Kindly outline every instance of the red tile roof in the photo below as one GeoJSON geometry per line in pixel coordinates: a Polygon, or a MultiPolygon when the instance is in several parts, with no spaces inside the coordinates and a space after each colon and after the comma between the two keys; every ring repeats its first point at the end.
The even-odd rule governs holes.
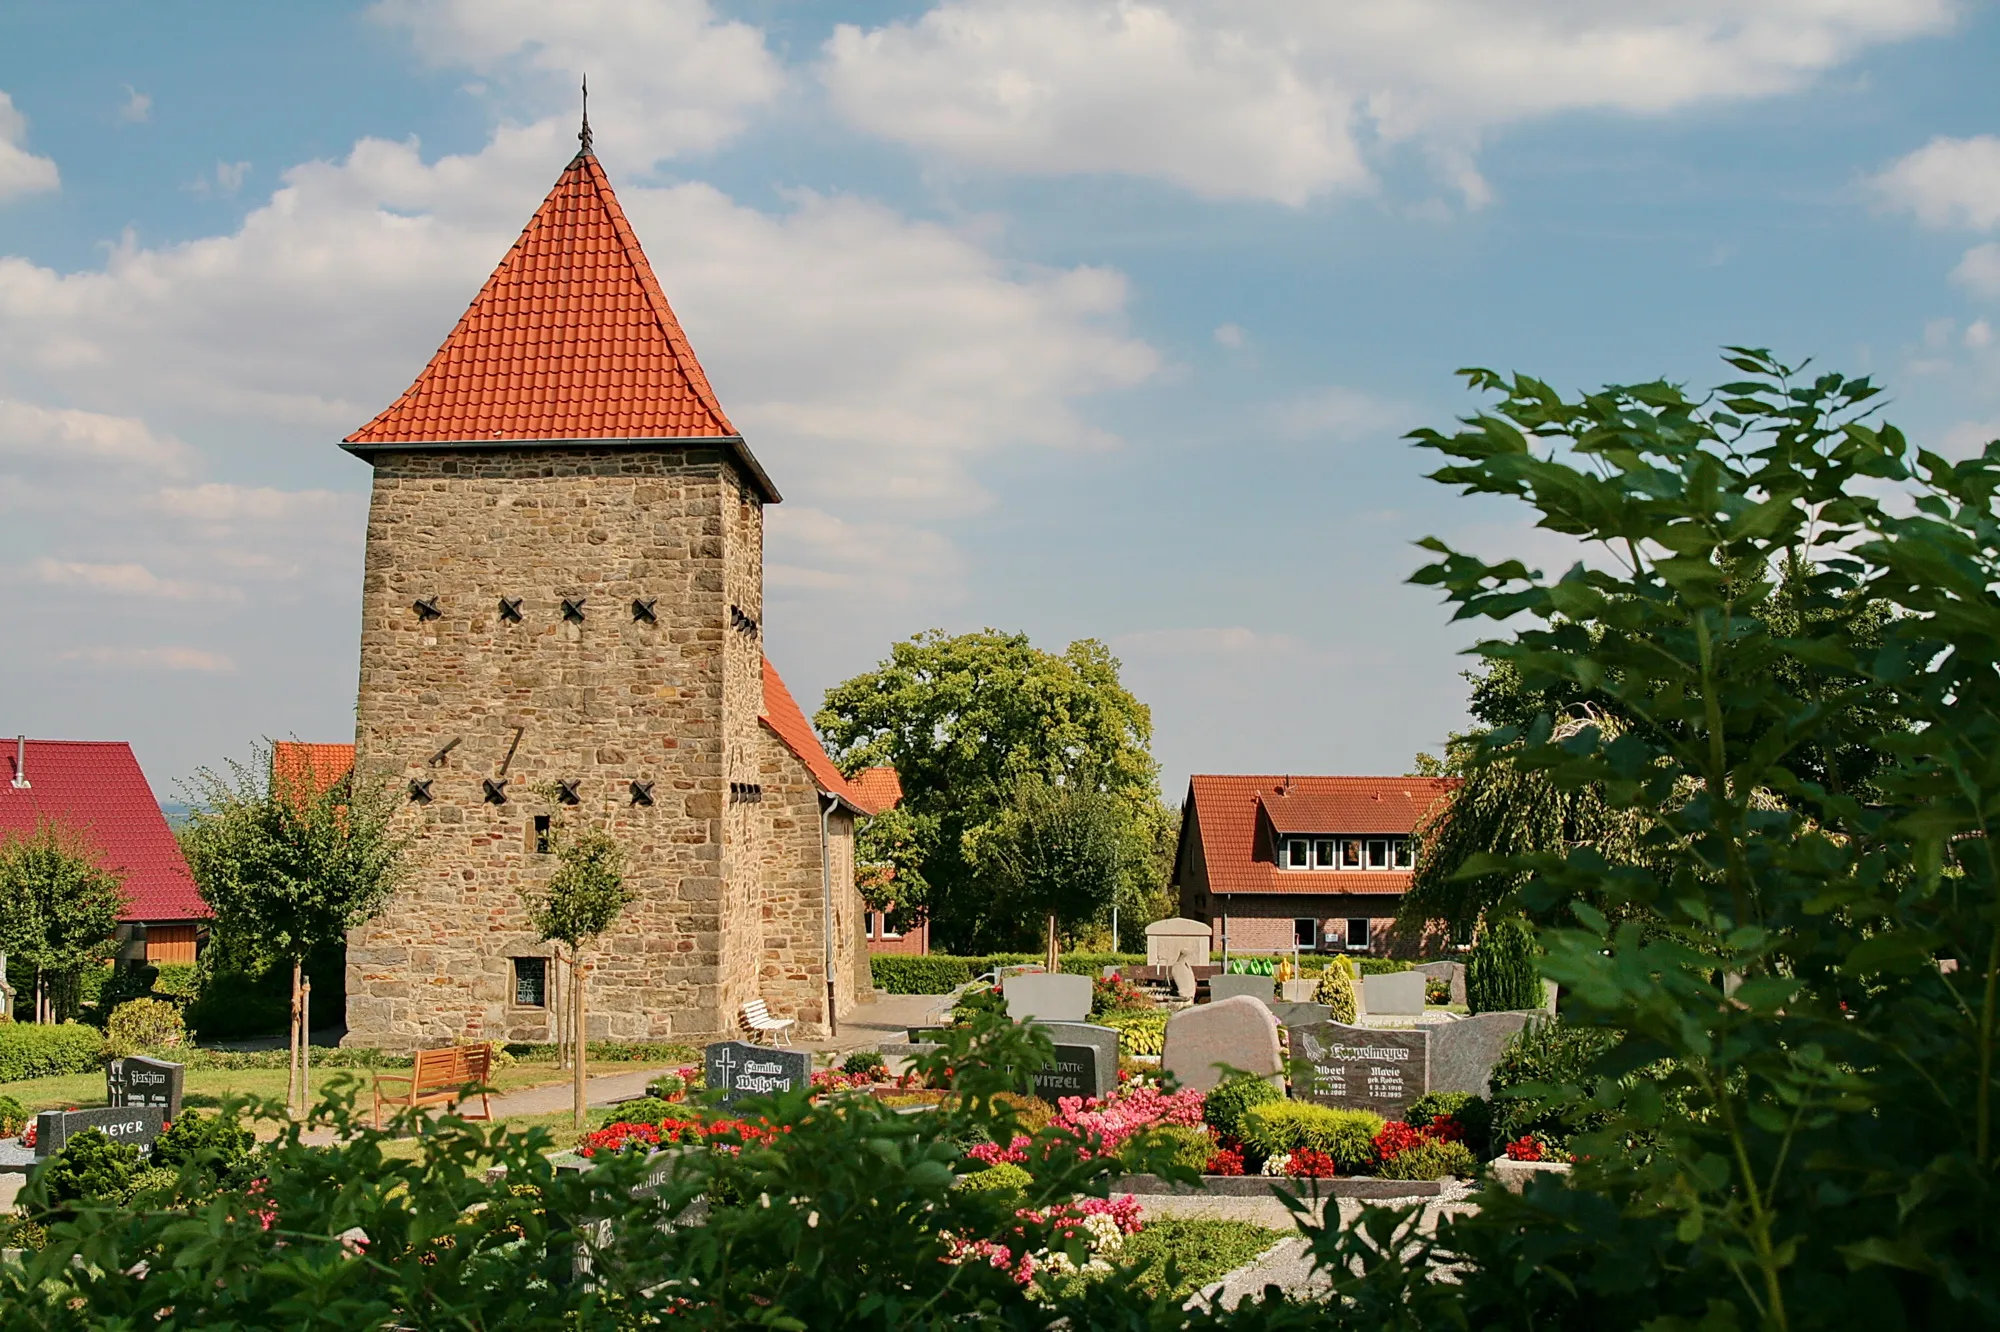
{"type": "Polygon", "coordinates": [[[355,452],[396,445],[564,440],[726,440],[771,502],[778,497],[726,416],[595,156],[585,153],[575,157],[420,376],[393,404],[344,441],[355,452]]]}
{"type": "Polygon", "coordinates": [[[1410,836],[1457,787],[1457,779],[1410,777],[1331,777],[1196,775],[1191,780],[1181,839],[1199,835],[1211,893],[1400,894],[1408,889],[1411,877],[1407,871],[1280,870],[1274,861],[1270,833],[1339,835],[1410,836]]]}
{"type": "Polygon", "coordinates": [[[326,790],[346,777],[354,767],[355,746],[349,744],[276,741],[272,751],[272,783],[279,789],[305,789],[315,795],[326,790]]]}
{"type": "Polygon", "coordinates": [[[900,797],[900,785],[892,768],[870,768],[852,782],[844,776],[826,753],[817,736],[769,659],[764,657],[762,666],[764,705],[760,720],[805,764],[820,790],[837,797],[861,814],[871,816],[893,806],[900,797]]]}
{"type": "Polygon", "coordinates": [[[78,830],[100,849],[100,866],[122,874],[127,901],[121,920],[159,923],[207,919],[210,915],[156,799],[127,742],[26,741],[26,790],[11,785],[21,768],[15,739],[0,740],[0,836],[31,835],[44,820],[78,830]]]}

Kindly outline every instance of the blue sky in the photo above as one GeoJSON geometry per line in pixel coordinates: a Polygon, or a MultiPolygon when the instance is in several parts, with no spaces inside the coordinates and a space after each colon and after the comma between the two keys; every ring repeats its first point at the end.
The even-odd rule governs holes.
{"type": "Polygon", "coordinates": [[[1169,797],[1192,771],[1397,772],[1461,721],[1464,631],[1407,578],[1422,535],[1550,562],[1566,555],[1511,510],[1453,497],[1399,435],[1472,408],[1451,372],[1467,363],[1526,370],[1571,388],[1654,376],[1709,381],[1720,343],[1755,343],[1885,381],[1894,419],[1932,446],[1964,450],[2000,432],[2000,94],[1994,9],[1944,0],[1334,0],[962,1],[881,5],[622,0],[401,0],[375,5],[41,3],[0,15],[0,675],[0,731],[133,741],[158,789],[265,736],[338,739],[351,734],[365,468],[334,445],[408,384],[573,150],[577,75],[590,72],[598,149],[719,393],[788,498],[769,522],[767,621],[771,653],[804,703],[923,627],[1023,629],[1049,648],[1087,634],[1109,641],[1153,714],[1169,797]]]}

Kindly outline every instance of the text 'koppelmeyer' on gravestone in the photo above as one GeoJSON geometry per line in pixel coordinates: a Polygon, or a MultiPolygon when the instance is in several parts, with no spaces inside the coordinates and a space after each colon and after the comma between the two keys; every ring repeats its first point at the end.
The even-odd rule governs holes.
{"type": "Polygon", "coordinates": [[[810,1078],[811,1056],[803,1051],[777,1050],[736,1041],[711,1044],[705,1048],[706,1087],[721,1091],[724,1104],[753,1095],[771,1095],[806,1087],[810,1078]]]}
{"type": "Polygon", "coordinates": [[[1368,1109],[1391,1119],[1401,1118],[1408,1105],[1428,1091],[1428,1032],[1351,1027],[1328,1022],[1292,1027],[1293,1055],[1310,1065],[1310,1079],[1300,1079],[1295,1093],[1322,1103],[1340,1107],[1368,1109]]]}
{"type": "Polygon", "coordinates": [[[131,1056],[111,1061],[106,1067],[107,1102],[112,1107],[146,1106],[162,1108],[169,1123],[179,1116],[183,1094],[185,1070],[184,1065],[138,1056],[131,1056]]]}
{"type": "Polygon", "coordinates": [[[96,1129],[115,1142],[126,1143],[148,1150],[164,1129],[165,1113],[164,1108],[149,1106],[125,1106],[82,1110],[41,1112],[36,1119],[36,1156],[46,1156],[60,1150],[74,1135],[90,1129],[96,1129]]]}

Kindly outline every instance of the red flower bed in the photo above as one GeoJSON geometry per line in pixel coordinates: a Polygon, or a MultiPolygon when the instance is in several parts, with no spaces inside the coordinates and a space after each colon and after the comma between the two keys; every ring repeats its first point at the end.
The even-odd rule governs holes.
{"type": "Polygon", "coordinates": [[[1204,1168],[1204,1173],[1229,1176],[1241,1176],[1245,1174],[1245,1164],[1242,1151],[1238,1147],[1218,1147],[1211,1155],[1204,1168]]]}
{"type": "Polygon", "coordinates": [[[1422,1129],[1416,1128],[1402,1121],[1389,1121],[1372,1140],[1378,1160],[1385,1162],[1425,1142],[1431,1135],[1422,1129]]]}
{"type": "Polygon", "coordinates": [[[789,1126],[773,1127],[763,1122],[738,1119],[705,1120],[668,1118],[657,1123],[616,1122],[586,1135],[579,1149],[581,1155],[592,1158],[600,1151],[614,1153],[636,1148],[650,1149],[670,1145],[707,1145],[738,1151],[742,1146],[769,1143],[780,1133],[789,1132],[789,1126]]]}
{"type": "Polygon", "coordinates": [[[1294,1178],[1307,1178],[1322,1179],[1335,1177],[1338,1172],[1337,1164],[1329,1154],[1312,1148],[1303,1148],[1292,1153],[1286,1165],[1286,1174],[1294,1178]]]}
{"type": "Polygon", "coordinates": [[[1504,1151],[1507,1159],[1518,1161],[1541,1162],[1549,1159],[1540,1140],[1530,1134],[1507,1144],[1504,1151]]]}

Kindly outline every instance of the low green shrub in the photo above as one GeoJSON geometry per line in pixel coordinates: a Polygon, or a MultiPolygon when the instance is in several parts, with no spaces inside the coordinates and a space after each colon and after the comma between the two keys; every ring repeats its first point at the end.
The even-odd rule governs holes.
{"type": "Polygon", "coordinates": [[[1000,1093],[995,1096],[995,1101],[1012,1111],[1016,1125],[1015,1132],[1032,1136],[1045,1128],[1054,1121],[1056,1110],[1049,1102],[1036,1096],[1013,1093],[1000,1093]]]}
{"type": "Polygon", "coordinates": [[[1430,1180],[1454,1177],[1469,1179],[1477,1177],[1481,1162],[1465,1144],[1433,1139],[1402,1151],[1387,1161],[1380,1163],[1376,1173],[1382,1178],[1400,1180],[1430,1180]]]}
{"type": "Polygon", "coordinates": [[[1506,1047],[1490,1073],[1491,1140],[1504,1143],[1532,1133],[1541,1135],[1557,1147],[1567,1149],[1571,1137],[1609,1122],[1608,1110],[1570,1116],[1559,1109],[1560,1095],[1548,1102],[1536,1088],[1552,1091],[1563,1086],[1586,1087],[1591,1082],[1589,1070],[1596,1060],[1623,1039],[1619,1033],[1597,1028],[1579,1027],[1554,1016],[1530,1020],[1506,1047]]]}
{"type": "Polygon", "coordinates": [[[1215,1141],[1207,1127],[1168,1125],[1144,1130],[1130,1138],[1121,1147],[1119,1155],[1129,1168],[1142,1168],[1144,1157],[1170,1147],[1173,1165],[1190,1168],[1199,1174],[1215,1151],[1215,1141]]]}
{"type": "Polygon", "coordinates": [[[253,1133],[232,1118],[185,1109],[155,1142],[150,1164],[190,1177],[204,1189],[246,1184],[252,1175],[252,1160],[256,1145],[253,1133]]]}
{"type": "Polygon", "coordinates": [[[96,1029],[84,1023],[55,1024],[0,1023],[0,1082],[89,1072],[99,1067],[103,1038],[96,1029]]]}
{"type": "Polygon", "coordinates": [[[91,1200],[122,1204],[130,1196],[131,1186],[140,1168],[141,1156],[138,1146],[114,1141],[93,1127],[73,1136],[37,1171],[21,1200],[30,1217],[43,1223],[68,1217],[77,1203],[91,1200]]]}
{"type": "Polygon", "coordinates": [[[1481,1160],[1490,1155],[1492,1116],[1491,1108],[1485,1100],[1473,1094],[1460,1092],[1432,1092],[1418,1098],[1409,1105],[1404,1120],[1414,1127],[1425,1127],[1446,1116],[1463,1130],[1465,1144],[1481,1160]]]}
{"type": "Polygon", "coordinates": [[[649,1095],[596,1110],[591,1116],[593,1127],[601,1127],[606,1124],[618,1122],[643,1123],[657,1123],[671,1115],[684,1115],[688,1107],[649,1095]]]}
{"type": "Polygon", "coordinates": [[[974,975],[969,959],[944,955],[921,955],[876,954],[870,958],[871,977],[875,987],[896,994],[946,994],[971,981],[974,975]]]}
{"type": "Polygon", "coordinates": [[[863,1050],[850,1053],[841,1065],[841,1073],[851,1076],[863,1074],[879,1077],[886,1073],[886,1061],[880,1052],[875,1050],[863,1050]]]}
{"type": "Polygon", "coordinates": [[[158,997],[170,999],[184,1004],[193,1000],[199,991],[198,968],[195,964],[184,963],[180,964],[162,964],[152,968],[155,973],[151,983],[151,993],[158,997]]]}
{"type": "Polygon", "coordinates": [[[1000,1162],[962,1176],[956,1181],[955,1186],[960,1189],[1024,1193],[1033,1183],[1033,1178],[1027,1170],[1013,1163],[1000,1162]]]}
{"type": "Polygon", "coordinates": [[[0,1138],[10,1138],[18,1136],[32,1118],[21,1102],[12,1097],[0,1095],[0,1138]]]}
{"type": "Polygon", "coordinates": [[[1166,1294],[1177,1301],[1249,1262],[1283,1238],[1284,1232],[1241,1221],[1214,1218],[1162,1216],[1150,1222],[1138,1234],[1128,1237],[1117,1253],[1117,1265],[1139,1271],[1136,1285],[1150,1295],[1166,1294]]]}
{"type": "Polygon", "coordinates": [[[1398,973],[1410,970],[1414,964],[1407,960],[1372,957],[1362,957],[1360,961],[1360,971],[1363,976],[1398,973]]]}
{"type": "Polygon", "coordinates": [[[191,1200],[185,1197],[180,1173],[172,1169],[154,1165],[142,1167],[136,1171],[127,1189],[127,1200],[133,1208],[148,1209],[170,1208],[191,1200]]]}
{"type": "Polygon", "coordinates": [[[164,1049],[180,1045],[186,1037],[186,1027],[180,1006],[170,1001],[142,996],[120,1004],[111,1013],[106,1027],[105,1044],[114,1057],[139,1051],[164,1049]]]}
{"type": "Polygon", "coordinates": [[[1280,1100],[1252,1106],[1243,1116],[1241,1138],[1266,1158],[1308,1149],[1329,1154],[1346,1174],[1367,1170],[1374,1162],[1374,1138],[1387,1121],[1369,1111],[1337,1109],[1308,1102],[1280,1100]]]}
{"type": "Polygon", "coordinates": [[[1249,1074],[1240,1074],[1222,1082],[1207,1094],[1204,1104],[1204,1119],[1219,1138],[1243,1138],[1243,1120],[1246,1113],[1255,1106],[1284,1100],[1284,1093],[1260,1077],[1249,1074]]]}
{"type": "Polygon", "coordinates": [[[1163,1052],[1165,1028],[1168,1014],[1162,1009],[1128,1009],[1105,1014],[1098,1019],[1099,1024],[1120,1031],[1120,1046],[1125,1053],[1139,1055],[1159,1055],[1163,1052]]]}
{"type": "MultiPolygon", "coordinates": [[[[691,1046],[668,1042],[591,1041],[586,1049],[589,1062],[683,1064],[692,1064],[698,1060],[700,1053],[691,1046]]],[[[508,1043],[500,1047],[500,1052],[512,1059],[531,1060],[554,1060],[558,1047],[552,1043],[508,1043]]]]}

